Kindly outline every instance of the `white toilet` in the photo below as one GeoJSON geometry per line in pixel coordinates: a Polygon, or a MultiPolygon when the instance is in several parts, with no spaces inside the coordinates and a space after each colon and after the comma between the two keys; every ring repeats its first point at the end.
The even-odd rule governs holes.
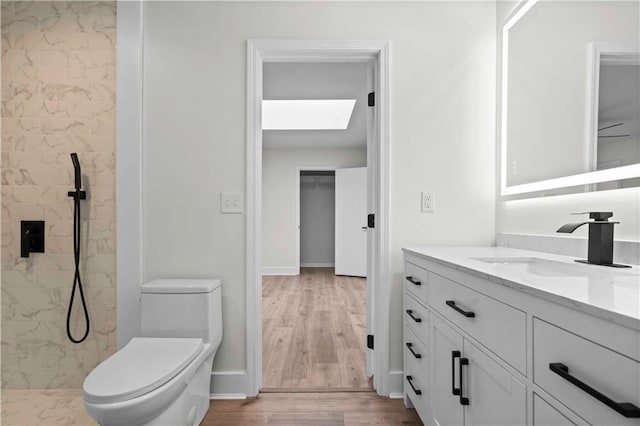
{"type": "Polygon", "coordinates": [[[212,362],[222,338],[221,285],[219,280],[199,279],[163,279],[150,282],[141,287],[141,337],[133,338],[127,345],[96,367],[86,378],[83,385],[84,404],[89,415],[101,425],[171,425],[197,425],[202,421],[209,407],[210,382],[212,362]]]}

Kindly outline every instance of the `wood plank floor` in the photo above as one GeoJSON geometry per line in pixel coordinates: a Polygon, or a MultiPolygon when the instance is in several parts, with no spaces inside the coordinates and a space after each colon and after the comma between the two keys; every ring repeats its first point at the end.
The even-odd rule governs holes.
{"type": "Polygon", "coordinates": [[[333,268],[302,268],[299,276],[263,276],[263,391],[286,390],[310,391],[329,390],[371,390],[371,384],[366,375],[365,365],[366,347],[366,280],[362,278],[335,276],[333,268]]]}
{"type": "Polygon", "coordinates": [[[238,426],[242,425],[269,426],[319,425],[327,426],[384,425],[422,425],[414,409],[406,409],[401,400],[395,400],[379,397],[373,392],[334,392],[330,393],[264,393],[255,398],[244,400],[211,400],[210,409],[200,426],[238,426]]]}

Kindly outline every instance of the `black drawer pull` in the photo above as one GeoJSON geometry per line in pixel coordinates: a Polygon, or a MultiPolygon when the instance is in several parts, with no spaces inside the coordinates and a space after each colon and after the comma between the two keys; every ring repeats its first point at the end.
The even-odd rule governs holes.
{"type": "Polygon", "coordinates": [[[472,318],[475,317],[475,313],[471,311],[465,311],[456,305],[455,301],[451,300],[446,300],[446,305],[468,318],[472,318]]]}
{"type": "Polygon", "coordinates": [[[420,286],[421,284],[422,283],[411,276],[406,276],[406,280],[407,280],[413,284],[417,286],[420,286]]]}
{"type": "Polygon", "coordinates": [[[418,353],[416,353],[413,349],[413,344],[408,342],[407,341],[406,346],[413,355],[414,357],[418,359],[422,358],[422,355],[418,353]]]}
{"type": "Polygon", "coordinates": [[[469,361],[468,358],[460,358],[459,366],[460,394],[459,401],[461,405],[469,405],[469,400],[468,398],[463,396],[464,393],[463,388],[463,374],[462,370],[464,365],[469,365],[469,361]]]}
{"type": "Polygon", "coordinates": [[[414,321],[418,323],[422,322],[422,319],[414,316],[412,310],[408,309],[406,312],[414,321]]]}
{"type": "Polygon", "coordinates": [[[625,417],[630,418],[640,418],[640,408],[631,403],[625,402],[616,402],[573,376],[569,375],[569,369],[564,363],[550,363],[549,366],[550,370],[579,388],[614,410],[625,417]]]}
{"type": "Polygon", "coordinates": [[[452,395],[456,395],[454,396],[460,395],[460,388],[456,388],[455,383],[455,359],[460,357],[461,355],[460,351],[452,351],[451,354],[451,366],[452,388],[452,395]]]}
{"type": "Polygon", "coordinates": [[[422,391],[418,389],[416,389],[412,381],[412,379],[413,379],[411,375],[407,375],[406,378],[411,387],[416,395],[421,395],[422,393],[422,391]]]}

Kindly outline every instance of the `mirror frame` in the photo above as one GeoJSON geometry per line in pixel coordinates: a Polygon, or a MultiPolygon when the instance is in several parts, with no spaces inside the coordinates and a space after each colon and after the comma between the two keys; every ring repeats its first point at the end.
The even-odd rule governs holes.
{"type": "MultiPolygon", "coordinates": [[[[640,163],[610,169],[600,170],[511,186],[507,186],[507,146],[508,72],[509,31],[539,0],[527,0],[504,24],[502,30],[501,67],[501,87],[500,108],[501,112],[500,135],[500,188],[502,197],[507,196],[579,186],[640,177],[640,163]]],[[[589,126],[587,145],[593,151],[593,126],[597,126],[597,121],[593,123],[594,113],[593,101],[597,101],[597,89],[594,78],[599,74],[599,69],[594,71],[598,73],[594,76],[592,67],[588,81],[587,125],[589,126]]],[[[615,43],[594,43],[590,53],[594,55],[589,62],[589,67],[599,66],[601,53],[614,53],[604,49],[605,45],[610,48],[614,48],[615,43]],[[602,52],[598,52],[598,46],[602,47],[602,52]]],[[[624,52],[629,52],[629,47],[622,47],[622,42],[616,47],[624,52]]],[[[595,116],[597,119],[597,107],[595,107],[595,116]]]]}

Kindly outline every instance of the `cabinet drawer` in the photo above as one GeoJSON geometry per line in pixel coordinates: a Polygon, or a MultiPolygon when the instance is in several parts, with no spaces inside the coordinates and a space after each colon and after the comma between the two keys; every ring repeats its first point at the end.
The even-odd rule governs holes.
{"type": "Polygon", "coordinates": [[[640,425],[640,363],[597,344],[539,319],[535,318],[533,335],[534,341],[534,382],[546,390],[553,396],[590,423],[604,425],[640,425]],[[625,411],[625,415],[617,411],[625,411]],[[602,400],[608,398],[608,403],[602,400]]]}
{"type": "Polygon", "coordinates": [[[421,341],[411,329],[405,327],[404,355],[405,354],[404,360],[407,371],[411,370],[414,374],[422,376],[425,383],[428,383],[428,354],[427,347],[424,342],[421,341]]]}
{"type": "Polygon", "coordinates": [[[429,305],[466,332],[475,338],[519,371],[526,375],[526,313],[465,287],[434,273],[429,273],[429,305]]]}
{"type": "Polygon", "coordinates": [[[407,290],[411,293],[415,295],[418,300],[426,303],[428,283],[428,276],[427,271],[420,267],[408,262],[405,262],[405,285],[407,290]]]}
{"type": "Polygon", "coordinates": [[[410,329],[405,328],[405,354],[404,358],[405,366],[404,389],[421,418],[425,419],[428,413],[427,405],[428,401],[428,353],[425,346],[415,335],[410,329]],[[406,345],[406,343],[411,343],[413,352],[420,357],[418,359],[406,345]]]}
{"type": "Polygon", "coordinates": [[[428,335],[428,322],[427,309],[419,303],[408,293],[405,298],[405,308],[404,312],[405,322],[417,335],[421,339],[423,343],[427,343],[428,335]]]}

